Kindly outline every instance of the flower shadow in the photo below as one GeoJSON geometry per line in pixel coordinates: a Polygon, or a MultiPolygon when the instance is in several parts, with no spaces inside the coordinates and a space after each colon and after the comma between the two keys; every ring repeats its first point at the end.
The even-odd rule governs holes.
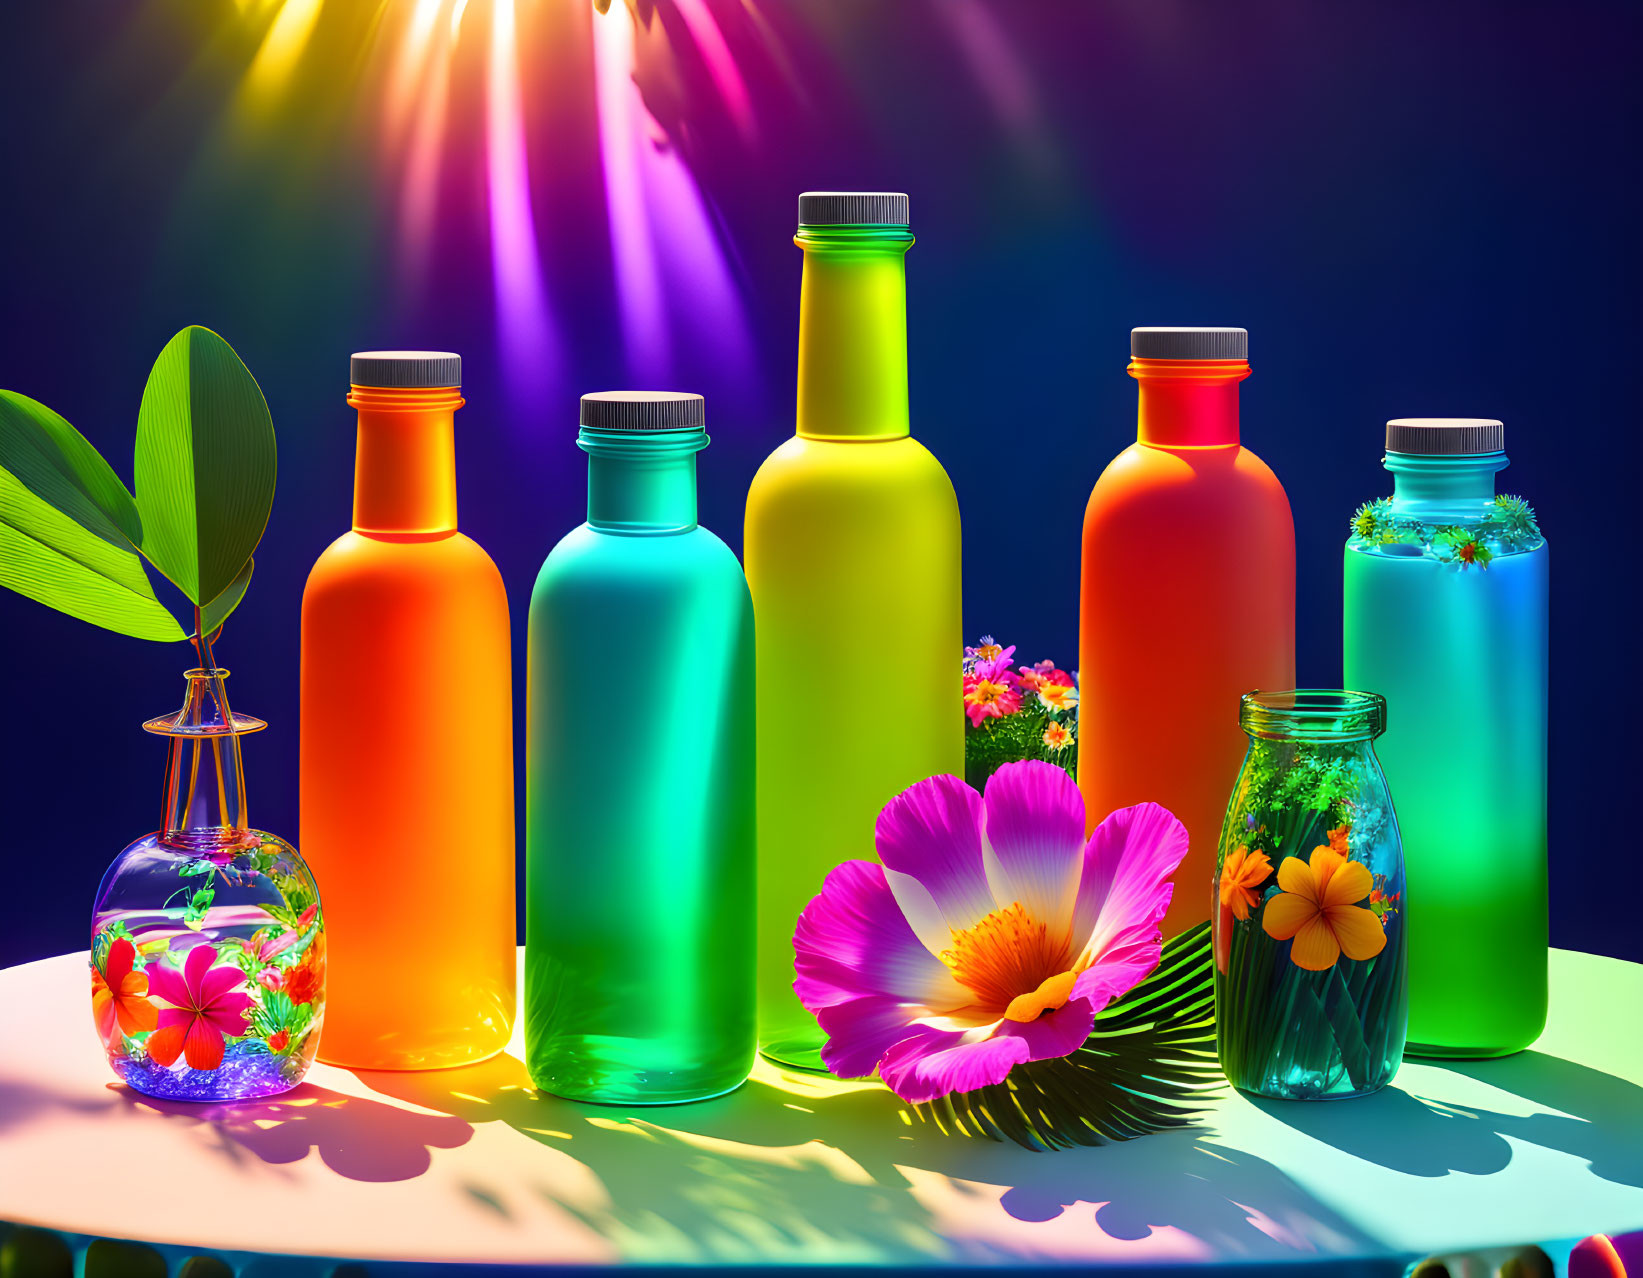
{"type": "Polygon", "coordinates": [[[621,1246],[629,1260],[793,1259],[815,1263],[883,1262],[886,1258],[971,1263],[1096,1255],[1113,1262],[1205,1254],[1274,1259],[1368,1241],[1355,1227],[1274,1166],[1247,1154],[1214,1146],[1187,1129],[1108,1146],[1046,1154],[944,1133],[909,1116],[902,1102],[877,1085],[848,1086],[764,1068],[740,1090],[709,1102],[663,1108],[588,1105],[538,1094],[517,1057],[502,1056],[478,1066],[432,1074],[360,1073],[358,1078],[373,1091],[472,1123],[499,1122],[562,1154],[597,1178],[596,1192],[588,1193],[586,1178],[543,1171],[533,1184],[539,1196],[621,1246]]]}
{"type": "Polygon", "coordinates": [[[1503,1170],[1512,1159],[1511,1138],[1583,1158],[1597,1177],[1643,1188],[1643,1086],[1540,1051],[1527,1051],[1499,1060],[1422,1062],[1427,1068],[1444,1069],[1559,1112],[1520,1115],[1479,1106],[1425,1101],[1419,1081],[1408,1075],[1383,1091],[1345,1105],[1251,1099],[1266,1113],[1298,1131],[1355,1156],[1412,1176],[1441,1177],[1453,1171],[1482,1176],[1503,1170]]]}
{"type": "Polygon", "coordinates": [[[273,1165],[294,1164],[315,1150],[328,1168],[346,1178],[367,1182],[390,1182],[414,1179],[431,1167],[432,1150],[457,1148],[472,1138],[473,1127],[455,1116],[421,1114],[365,1098],[350,1096],[306,1082],[289,1092],[261,1101],[217,1105],[161,1100],[117,1084],[108,1085],[133,1109],[152,1111],[172,1121],[208,1127],[218,1140],[218,1152],[234,1163],[248,1157],[273,1165]]]}

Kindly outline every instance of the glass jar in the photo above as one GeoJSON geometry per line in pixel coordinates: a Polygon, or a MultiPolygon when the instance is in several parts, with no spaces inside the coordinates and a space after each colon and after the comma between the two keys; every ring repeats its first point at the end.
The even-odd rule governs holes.
{"type": "Polygon", "coordinates": [[[146,731],[170,738],[163,825],[122,850],[103,877],[94,906],[91,945],[92,1004],[96,1028],[113,1071],[137,1092],[172,1100],[220,1101],[272,1096],[298,1085],[313,1060],[323,1019],[325,974],[325,925],[315,881],[294,846],[275,835],[247,827],[240,736],[266,727],[264,721],[231,712],[225,690],[226,669],[187,671],[187,694],[180,712],[145,722],[146,731]]]}
{"type": "Polygon", "coordinates": [[[1213,893],[1217,1036],[1220,1061],[1229,1081],[1244,1091],[1281,1099],[1341,1098],[1374,1092],[1390,1082],[1401,1060],[1407,1027],[1404,867],[1393,804],[1371,743],[1385,730],[1386,704],[1377,694],[1350,691],[1297,690],[1244,695],[1239,722],[1250,741],[1222,828],[1213,893]]]}

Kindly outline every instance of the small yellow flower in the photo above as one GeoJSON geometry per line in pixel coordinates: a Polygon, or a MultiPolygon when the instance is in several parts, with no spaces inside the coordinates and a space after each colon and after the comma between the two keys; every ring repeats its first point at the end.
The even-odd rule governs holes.
{"type": "Polygon", "coordinates": [[[1052,711],[1070,711],[1078,705],[1078,692],[1074,687],[1058,684],[1043,683],[1038,686],[1037,693],[1040,700],[1046,708],[1052,711]]]}
{"type": "Polygon", "coordinates": [[[1073,742],[1073,733],[1067,726],[1051,720],[1046,726],[1043,736],[1043,744],[1050,750],[1055,751],[1065,748],[1073,742]]]}
{"type": "Polygon", "coordinates": [[[1377,956],[1387,943],[1384,926],[1375,913],[1359,904],[1370,895],[1374,883],[1365,865],[1344,858],[1327,846],[1314,848],[1308,863],[1297,856],[1285,858],[1277,870],[1280,893],[1267,901],[1262,913],[1262,928],[1276,940],[1293,939],[1290,956],[1295,965],[1310,971],[1328,970],[1343,956],[1359,961],[1377,956]]]}

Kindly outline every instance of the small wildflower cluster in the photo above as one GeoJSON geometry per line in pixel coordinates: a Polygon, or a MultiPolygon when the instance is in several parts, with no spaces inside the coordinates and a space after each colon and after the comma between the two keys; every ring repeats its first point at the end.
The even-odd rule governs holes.
{"type": "Polygon", "coordinates": [[[998,645],[991,636],[983,636],[977,645],[965,648],[963,659],[963,702],[969,722],[966,731],[966,781],[979,789],[1002,764],[1028,759],[1044,760],[1076,773],[1077,678],[1047,659],[1032,665],[1012,666],[1015,647],[998,645]]]}
{"type": "Polygon", "coordinates": [[[1403,553],[1423,554],[1461,571],[1474,567],[1485,571],[1496,555],[1520,553],[1538,548],[1544,541],[1532,508],[1521,497],[1502,493],[1487,505],[1478,517],[1463,524],[1433,524],[1395,512],[1388,498],[1362,504],[1351,518],[1349,544],[1364,547],[1401,546],[1411,548],[1403,553]]]}

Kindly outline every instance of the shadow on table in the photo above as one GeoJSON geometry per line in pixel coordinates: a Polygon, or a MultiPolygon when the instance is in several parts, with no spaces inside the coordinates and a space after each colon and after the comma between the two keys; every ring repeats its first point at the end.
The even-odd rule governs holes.
{"type": "Polygon", "coordinates": [[[431,1150],[457,1148],[472,1138],[473,1127],[455,1116],[420,1114],[397,1106],[342,1094],[307,1082],[280,1096],[257,1102],[219,1105],[159,1100],[113,1082],[108,1087],[133,1109],[152,1112],[172,1121],[208,1128],[218,1141],[219,1151],[232,1163],[251,1157],[276,1166],[301,1161],[313,1149],[335,1173],[358,1181],[387,1182],[411,1179],[425,1173],[431,1164],[431,1150]]]}
{"type": "Polygon", "coordinates": [[[34,1122],[54,1109],[61,1109],[80,1114],[93,1114],[117,1105],[116,1099],[90,1099],[59,1092],[11,1079],[0,1080],[0,1135],[12,1128],[34,1122]]]}
{"type": "Polygon", "coordinates": [[[1417,1062],[1452,1071],[1559,1112],[1515,1115],[1484,1108],[1427,1102],[1398,1085],[1348,1103],[1310,1103],[1258,1100],[1254,1102],[1274,1118],[1337,1149],[1405,1174],[1436,1178],[1452,1171],[1480,1175],[1502,1171],[1512,1159],[1507,1136],[1587,1160],[1594,1174],[1617,1183],[1643,1188],[1643,1087],[1571,1061],[1531,1050],[1498,1060],[1417,1062]]]}
{"type": "Polygon", "coordinates": [[[585,1105],[538,1094],[517,1057],[503,1056],[470,1068],[422,1074],[360,1072],[357,1077],[373,1091],[474,1124],[500,1122],[564,1156],[521,1169],[517,1161],[497,1168],[494,1183],[466,1185],[467,1193],[505,1217],[523,1187],[614,1242],[629,1260],[790,1259],[838,1263],[899,1258],[976,1261],[1099,1254],[1113,1259],[1215,1255],[1255,1260],[1364,1247],[1368,1239],[1269,1162],[1206,1143],[1188,1129],[1103,1147],[1046,1154],[940,1132],[909,1117],[901,1101],[875,1085],[846,1090],[796,1074],[765,1075],[714,1101],[664,1108],[585,1105]]]}

